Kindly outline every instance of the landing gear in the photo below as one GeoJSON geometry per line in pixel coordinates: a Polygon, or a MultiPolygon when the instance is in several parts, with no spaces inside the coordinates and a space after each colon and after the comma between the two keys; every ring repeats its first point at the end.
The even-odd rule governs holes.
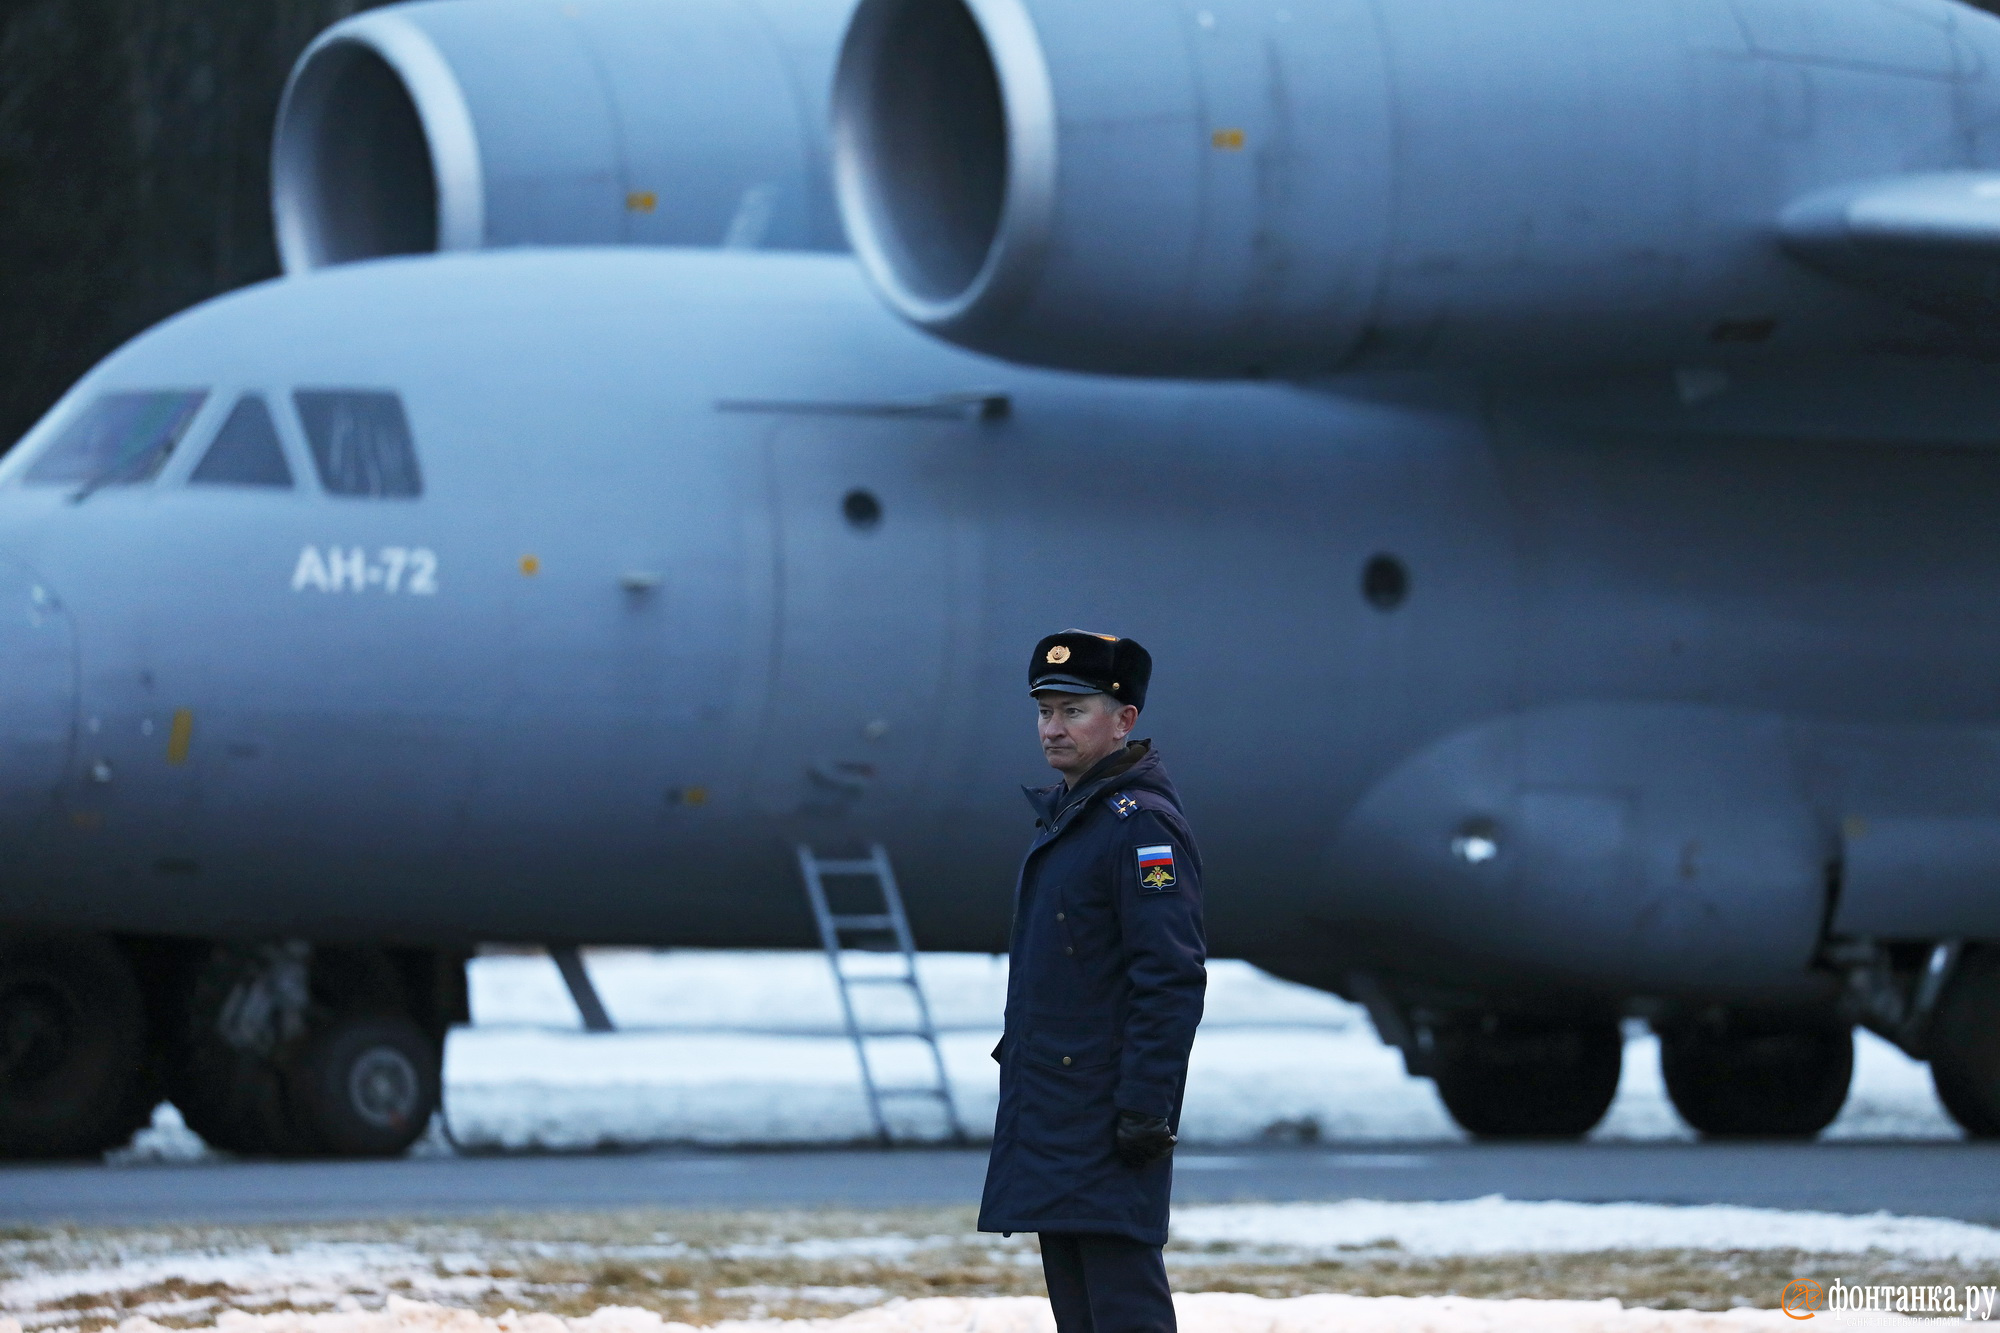
{"type": "Polygon", "coordinates": [[[1988,947],[1967,954],[1940,997],[1928,1045],[1933,1084],[1948,1113],[1974,1138],[2000,1138],[2000,955],[1988,947]]]}
{"type": "Polygon", "coordinates": [[[1832,1021],[1763,1021],[1735,1016],[1660,1027],[1660,1067],[1669,1096],[1682,1117],[1706,1138],[1812,1138],[1834,1120],[1847,1096],[1853,1068],[1853,1038],[1850,1026],[1832,1021]]]}
{"type": "Polygon", "coordinates": [[[285,1096],[285,1067],[306,1036],[309,1005],[311,948],[301,943],[215,946],[198,965],[185,991],[184,1011],[169,1078],[169,1094],[188,1127],[212,1147],[245,1156],[298,1156],[314,1154],[318,1145],[294,1124],[285,1096]]]}
{"type": "Polygon", "coordinates": [[[333,1024],[303,1050],[287,1071],[291,1109],[302,1130],[332,1154],[351,1157],[400,1155],[424,1130],[439,1102],[439,1056],[429,1038],[409,1019],[402,1017],[351,1016],[333,1024]]]}
{"type": "Polygon", "coordinates": [[[147,1051],[147,1023],[142,995],[128,960],[110,940],[95,936],[43,935],[0,939],[0,1158],[47,1158],[91,1156],[123,1143],[148,1119],[154,1101],[147,1051]]]}
{"type": "Polygon", "coordinates": [[[387,1156],[402,1152],[423,1133],[439,1103],[442,1047],[448,1027],[468,1018],[463,954],[430,950],[314,946],[301,942],[243,945],[60,934],[0,935],[0,1159],[92,1156],[127,1142],[164,1096],[175,1103],[189,1127],[215,1148],[253,1156],[387,1156]]]}
{"type": "Polygon", "coordinates": [[[1616,1093],[1622,1065],[1623,1038],[1616,1021],[1561,1022],[1486,1015],[1436,1032],[1434,1078],[1440,1097],[1456,1122],[1480,1138],[1576,1138],[1585,1134],[1601,1120],[1616,1093]]]}
{"type": "Polygon", "coordinates": [[[462,960],[442,955],[361,948],[321,948],[295,943],[216,947],[198,971],[191,987],[171,1095],[191,1129],[216,1148],[252,1156],[394,1156],[422,1135],[439,1103],[442,1041],[447,1026],[464,1018],[462,960]]]}

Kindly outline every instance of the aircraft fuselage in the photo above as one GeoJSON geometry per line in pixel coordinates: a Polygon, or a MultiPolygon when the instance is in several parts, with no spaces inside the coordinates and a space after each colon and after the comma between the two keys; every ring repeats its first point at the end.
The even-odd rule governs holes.
{"type": "Polygon", "coordinates": [[[1159,663],[1143,722],[1180,784],[1207,860],[1212,948],[1339,990],[1359,971],[1420,994],[1814,1001],[1832,985],[1817,969],[1847,844],[1871,818],[1977,818],[1999,805],[2000,455],[1577,424],[1514,403],[1358,399],[1286,386],[1140,383],[1019,369],[928,342],[879,311],[845,259],[573,251],[377,263],[265,286],[183,315],[109,359],[24,446],[24,458],[100,392],[199,389],[200,412],[154,482],[96,487],[22,485],[18,458],[0,495],[0,549],[22,673],[10,688],[3,915],[17,923],[175,936],[787,946],[812,941],[792,849],[879,840],[892,851],[925,947],[1001,950],[1029,814],[1016,788],[1052,779],[1036,749],[1021,656],[1040,634],[1075,624],[1139,637],[1159,663]],[[294,395],[328,388],[398,394],[422,465],[420,496],[324,494],[294,395]],[[244,392],[270,403],[294,486],[195,485],[189,475],[244,392]]]}

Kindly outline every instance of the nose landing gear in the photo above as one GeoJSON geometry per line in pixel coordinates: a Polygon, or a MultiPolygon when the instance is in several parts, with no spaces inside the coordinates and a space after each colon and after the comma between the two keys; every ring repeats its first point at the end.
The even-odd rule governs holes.
{"type": "Polygon", "coordinates": [[[288,1070],[288,1089],[294,1114],[305,1130],[330,1153],[341,1156],[391,1156],[402,1152],[426,1127],[439,1101],[438,1056],[426,1035],[409,1019],[398,1016],[354,1016],[332,1025],[306,1048],[288,1070]]]}
{"type": "Polygon", "coordinates": [[[169,1061],[168,1094],[188,1127],[212,1147],[247,1156],[303,1156],[316,1154],[319,1145],[295,1123],[286,1099],[284,1068],[306,1033],[309,1008],[311,949],[303,944],[215,945],[197,964],[178,997],[179,1024],[169,1061]]]}
{"type": "Polygon", "coordinates": [[[195,979],[171,1095],[189,1125],[213,1146],[241,1154],[263,1156],[391,1156],[402,1152],[423,1133],[439,1103],[443,1029],[461,1013],[433,1014],[429,1028],[417,1020],[445,962],[431,955],[399,960],[376,948],[319,948],[287,943],[217,947],[195,979]],[[412,971],[432,984],[411,987],[412,971]]]}

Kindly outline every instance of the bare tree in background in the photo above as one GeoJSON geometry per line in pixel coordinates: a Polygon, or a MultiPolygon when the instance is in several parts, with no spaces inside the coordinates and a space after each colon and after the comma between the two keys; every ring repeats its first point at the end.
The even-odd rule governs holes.
{"type": "Polygon", "coordinates": [[[73,381],[112,348],[149,325],[206,297],[278,272],[267,201],[269,142],[279,94],[294,58],[320,29],[375,0],[0,0],[0,450],[10,445],[73,381]]]}

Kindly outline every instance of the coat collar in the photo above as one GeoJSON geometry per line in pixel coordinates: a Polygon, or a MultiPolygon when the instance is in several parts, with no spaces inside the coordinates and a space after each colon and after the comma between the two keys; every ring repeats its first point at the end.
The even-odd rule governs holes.
{"type": "Polygon", "coordinates": [[[1022,787],[1024,794],[1036,814],[1038,826],[1051,835],[1094,799],[1127,785],[1157,765],[1159,760],[1150,740],[1128,742],[1124,749],[1107,756],[1090,770],[1076,788],[1071,789],[1061,782],[1042,788],[1022,787]]]}

